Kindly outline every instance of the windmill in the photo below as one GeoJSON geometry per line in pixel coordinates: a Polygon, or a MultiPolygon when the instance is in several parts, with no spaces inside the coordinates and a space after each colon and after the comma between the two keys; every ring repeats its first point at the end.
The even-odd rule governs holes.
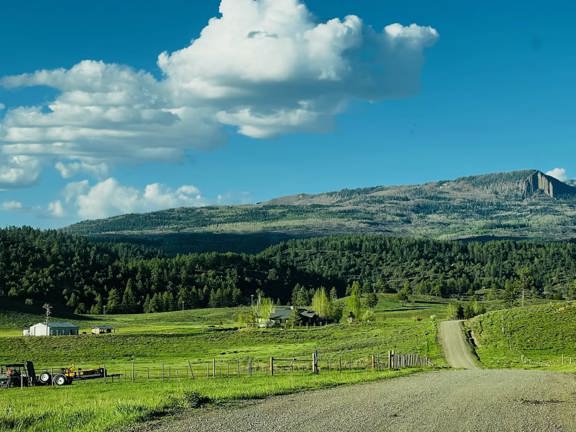
{"type": "Polygon", "coordinates": [[[53,308],[50,304],[46,303],[43,305],[43,309],[45,309],[45,322],[46,326],[48,326],[49,320],[52,313],[52,308],[53,308]]]}

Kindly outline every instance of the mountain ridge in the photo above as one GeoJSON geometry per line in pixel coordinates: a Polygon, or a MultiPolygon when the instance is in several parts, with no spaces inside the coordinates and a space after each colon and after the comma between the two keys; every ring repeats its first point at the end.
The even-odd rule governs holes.
{"type": "Polygon", "coordinates": [[[141,214],[123,215],[101,220],[79,222],[64,229],[69,232],[96,237],[118,236],[127,241],[144,237],[153,241],[164,235],[179,236],[182,240],[187,234],[190,242],[199,242],[210,250],[210,241],[218,242],[227,236],[232,236],[230,244],[244,236],[256,236],[267,246],[281,239],[344,234],[380,234],[396,236],[438,239],[501,238],[532,238],[548,240],[563,240],[576,238],[576,188],[538,170],[537,169],[462,177],[452,180],[437,181],[416,185],[384,186],[342,190],[317,194],[299,194],[276,198],[262,203],[233,206],[212,206],[197,208],[179,208],[141,214]]]}

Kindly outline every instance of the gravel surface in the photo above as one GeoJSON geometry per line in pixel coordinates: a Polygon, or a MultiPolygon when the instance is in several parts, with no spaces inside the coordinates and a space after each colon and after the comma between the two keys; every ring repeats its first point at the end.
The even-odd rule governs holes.
{"type": "Polygon", "coordinates": [[[445,321],[440,323],[440,328],[439,337],[447,363],[453,368],[462,369],[478,369],[469,346],[465,338],[461,321],[445,321]]]}
{"type": "Polygon", "coordinates": [[[147,431],[257,432],[262,431],[343,431],[358,432],[379,431],[460,432],[469,431],[536,432],[576,430],[576,380],[573,375],[536,371],[506,370],[477,370],[444,371],[421,374],[369,384],[356,385],[270,398],[262,401],[252,402],[240,407],[198,410],[140,429],[147,431]]]}
{"type": "Polygon", "coordinates": [[[440,336],[448,362],[452,367],[466,370],[450,370],[425,373],[373,383],[348,386],[275,397],[226,407],[192,410],[181,415],[146,425],[137,430],[144,432],[182,432],[186,431],[213,432],[267,432],[272,431],[301,432],[336,431],[359,432],[387,431],[396,432],[531,432],[576,431],[576,379],[575,375],[540,371],[504,370],[484,370],[477,367],[465,342],[460,321],[441,323],[440,336]]]}

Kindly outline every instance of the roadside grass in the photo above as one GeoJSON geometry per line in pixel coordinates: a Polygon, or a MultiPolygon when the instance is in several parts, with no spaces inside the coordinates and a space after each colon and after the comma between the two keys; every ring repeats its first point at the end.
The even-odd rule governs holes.
{"type": "Polygon", "coordinates": [[[543,369],[571,371],[576,370],[576,302],[553,302],[546,304],[493,311],[470,320],[466,323],[466,327],[472,330],[479,346],[476,350],[484,366],[491,368],[512,368],[543,369]]]}
{"type": "Polygon", "coordinates": [[[263,398],[268,396],[329,387],[338,385],[359,383],[409,375],[422,369],[405,369],[397,371],[364,371],[322,372],[318,376],[306,373],[267,377],[257,376],[224,379],[182,380],[167,382],[108,383],[94,381],[74,384],[68,387],[56,388],[46,387],[3,390],[0,394],[0,430],[25,432],[96,432],[126,430],[131,425],[165,415],[200,406],[205,402],[222,403],[235,400],[263,398]]]}

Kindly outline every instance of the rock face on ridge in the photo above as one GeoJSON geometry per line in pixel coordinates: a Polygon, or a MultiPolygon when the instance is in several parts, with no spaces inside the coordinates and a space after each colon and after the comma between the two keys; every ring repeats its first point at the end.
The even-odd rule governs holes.
{"type": "Polygon", "coordinates": [[[576,196],[576,188],[568,185],[558,180],[539,171],[535,171],[525,180],[524,184],[523,197],[526,199],[539,194],[543,194],[553,198],[563,198],[576,196]]]}

